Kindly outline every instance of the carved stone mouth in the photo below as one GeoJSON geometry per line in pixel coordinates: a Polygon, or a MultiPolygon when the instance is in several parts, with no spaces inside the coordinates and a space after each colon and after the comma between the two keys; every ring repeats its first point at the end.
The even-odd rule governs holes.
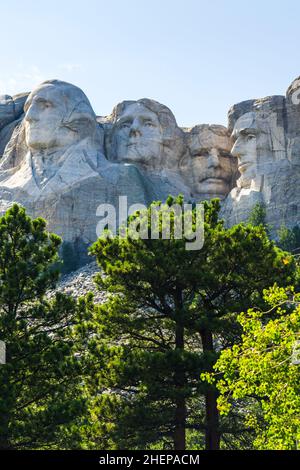
{"type": "Polygon", "coordinates": [[[130,147],[138,145],[139,142],[129,142],[127,145],[127,147],[130,147]]]}
{"type": "Polygon", "coordinates": [[[223,182],[223,178],[210,177],[202,180],[201,179],[201,183],[205,182],[205,183],[209,182],[208,183],[216,184],[215,183],[223,182]]]}

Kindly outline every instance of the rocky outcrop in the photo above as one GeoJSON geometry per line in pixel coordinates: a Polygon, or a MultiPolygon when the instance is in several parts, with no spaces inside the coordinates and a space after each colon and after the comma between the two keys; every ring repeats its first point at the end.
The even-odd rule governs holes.
{"type": "Polygon", "coordinates": [[[29,93],[22,93],[16,95],[12,97],[8,95],[4,95],[0,96],[0,156],[3,155],[6,146],[10,140],[14,130],[17,125],[21,122],[24,112],[24,106],[27,99],[29,93]]]}
{"type": "Polygon", "coordinates": [[[57,292],[61,292],[72,297],[77,299],[84,296],[90,292],[93,294],[95,302],[100,303],[104,302],[106,298],[104,293],[99,290],[96,285],[94,281],[94,277],[99,273],[99,268],[96,262],[92,262],[74,272],[64,276],[59,281],[55,291],[48,292],[48,297],[51,298],[57,292]]]}

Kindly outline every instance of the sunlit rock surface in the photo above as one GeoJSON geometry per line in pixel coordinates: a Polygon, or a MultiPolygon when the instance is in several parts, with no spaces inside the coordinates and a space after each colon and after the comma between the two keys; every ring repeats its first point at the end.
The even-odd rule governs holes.
{"type": "Polygon", "coordinates": [[[86,261],[86,249],[97,237],[97,224],[105,212],[98,207],[108,203],[115,208],[117,226],[119,222],[119,197],[127,197],[127,209],[133,204],[148,204],[154,200],[164,199],[169,195],[184,194],[187,201],[199,201],[216,197],[222,199],[222,215],[228,225],[247,220],[257,202],[266,208],[266,220],[273,236],[282,224],[292,227],[300,223],[300,77],[289,86],[286,95],[247,100],[232,106],[228,113],[228,126],[200,124],[188,129],[179,127],[171,110],[166,106],[154,100],[145,98],[134,101],[124,101],[116,105],[109,116],[97,117],[85,93],[74,85],[58,80],[50,80],[43,83],[30,93],[0,97],[0,212],[4,213],[15,201],[22,204],[32,216],[42,216],[47,220],[49,229],[61,235],[64,241],[72,244],[82,262],[86,261]]]}

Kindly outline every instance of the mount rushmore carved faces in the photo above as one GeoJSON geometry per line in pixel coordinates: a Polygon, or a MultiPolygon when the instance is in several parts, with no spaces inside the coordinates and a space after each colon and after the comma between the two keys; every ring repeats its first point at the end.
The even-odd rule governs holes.
{"type": "Polygon", "coordinates": [[[236,159],[232,157],[230,151],[232,144],[229,132],[225,127],[218,125],[200,125],[192,128],[188,134],[188,144],[191,156],[191,168],[192,174],[191,183],[194,196],[210,197],[218,197],[222,199],[229,193],[233,185],[237,171],[236,159]]]}
{"type": "Polygon", "coordinates": [[[163,200],[170,194],[184,194],[187,200],[200,200],[218,197],[222,199],[222,217],[230,224],[245,220],[256,203],[266,204],[268,222],[275,227],[286,219],[295,225],[299,223],[299,188],[300,144],[300,80],[298,77],[289,88],[286,96],[273,96],[257,100],[247,100],[233,106],[229,112],[227,128],[215,125],[196,126],[189,130],[179,128],[170,109],[153,100],[124,101],[116,106],[111,115],[97,118],[85,94],[76,86],[57,80],[46,81],[32,91],[27,99],[27,93],[11,97],[5,95],[0,98],[0,199],[0,213],[14,201],[21,203],[33,214],[40,215],[48,220],[53,230],[70,240],[77,238],[92,241],[95,236],[96,208],[100,203],[117,203],[119,195],[127,195],[135,203],[148,203],[155,199],[163,200]],[[106,158],[103,153],[103,135],[105,131],[106,158]]]}
{"type": "Polygon", "coordinates": [[[110,137],[109,152],[109,158],[113,161],[138,164],[147,169],[153,170],[157,169],[168,168],[174,169],[178,168],[180,160],[184,151],[184,135],[182,130],[178,127],[174,116],[170,110],[165,106],[153,100],[147,99],[142,99],[138,101],[125,101],[116,106],[113,111],[111,118],[113,125],[110,137]]]}

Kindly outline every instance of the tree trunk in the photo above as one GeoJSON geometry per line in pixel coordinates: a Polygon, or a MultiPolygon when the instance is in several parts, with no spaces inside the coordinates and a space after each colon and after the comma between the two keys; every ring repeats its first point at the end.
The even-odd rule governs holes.
{"type": "Polygon", "coordinates": [[[7,414],[2,414],[1,418],[0,435],[0,451],[3,450],[9,450],[13,448],[10,442],[8,429],[9,427],[9,415],[7,414]]]}
{"type": "Polygon", "coordinates": [[[215,390],[212,389],[207,392],[205,398],[206,406],[205,404],[206,412],[206,427],[205,446],[206,450],[220,450],[220,443],[219,422],[219,415],[217,407],[217,396],[215,390]]]}
{"type": "MultiPolygon", "coordinates": [[[[217,407],[217,394],[215,389],[212,385],[206,393],[205,398],[206,425],[205,440],[205,450],[220,450],[220,443],[219,420],[219,413],[217,407]]],[[[207,330],[202,330],[201,333],[203,352],[214,352],[212,332],[207,330]]]]}
{"type": "MultiPolygon", "coordinates": [[[[185,372],[183,367],[179,364],[176,369],[175,374],[175,383],[178,390],[179,395],[176,400],[175,422],[174,441],[174,450],[186,450],[186,402],[185,397],[181,396],[183,387],[185,386],[185,372]]],[[[184,351],[184,328],[179,320],[176,325],[176,350],[184,351]]]]}
{"type": "Polygon", "coordinates": [[[4,438],[1,438],[0,441],[0,451],[5,450],[13,450],[13,448],[8,440],[4,438]]]}
{"type": "MultiPolygon", "coordinates": [[[[0,450],[13,450],[14,448],[11,442],[11,438],[9,430],[10,421],[10,417],[11,417],[13,413],[14,403],[10,402],[5,412],[2,412],[0,419],[0,450]]],[[[6,342],[6,365],[12,361],[10,350],[11,352],[10,343],[6,342]]],[[[9,390],[6,393],[8,398],[13,394],[11,394],[9,390]]],[[[1,365],[0,367],[5,367],[5,365],[1,365]]]]}

